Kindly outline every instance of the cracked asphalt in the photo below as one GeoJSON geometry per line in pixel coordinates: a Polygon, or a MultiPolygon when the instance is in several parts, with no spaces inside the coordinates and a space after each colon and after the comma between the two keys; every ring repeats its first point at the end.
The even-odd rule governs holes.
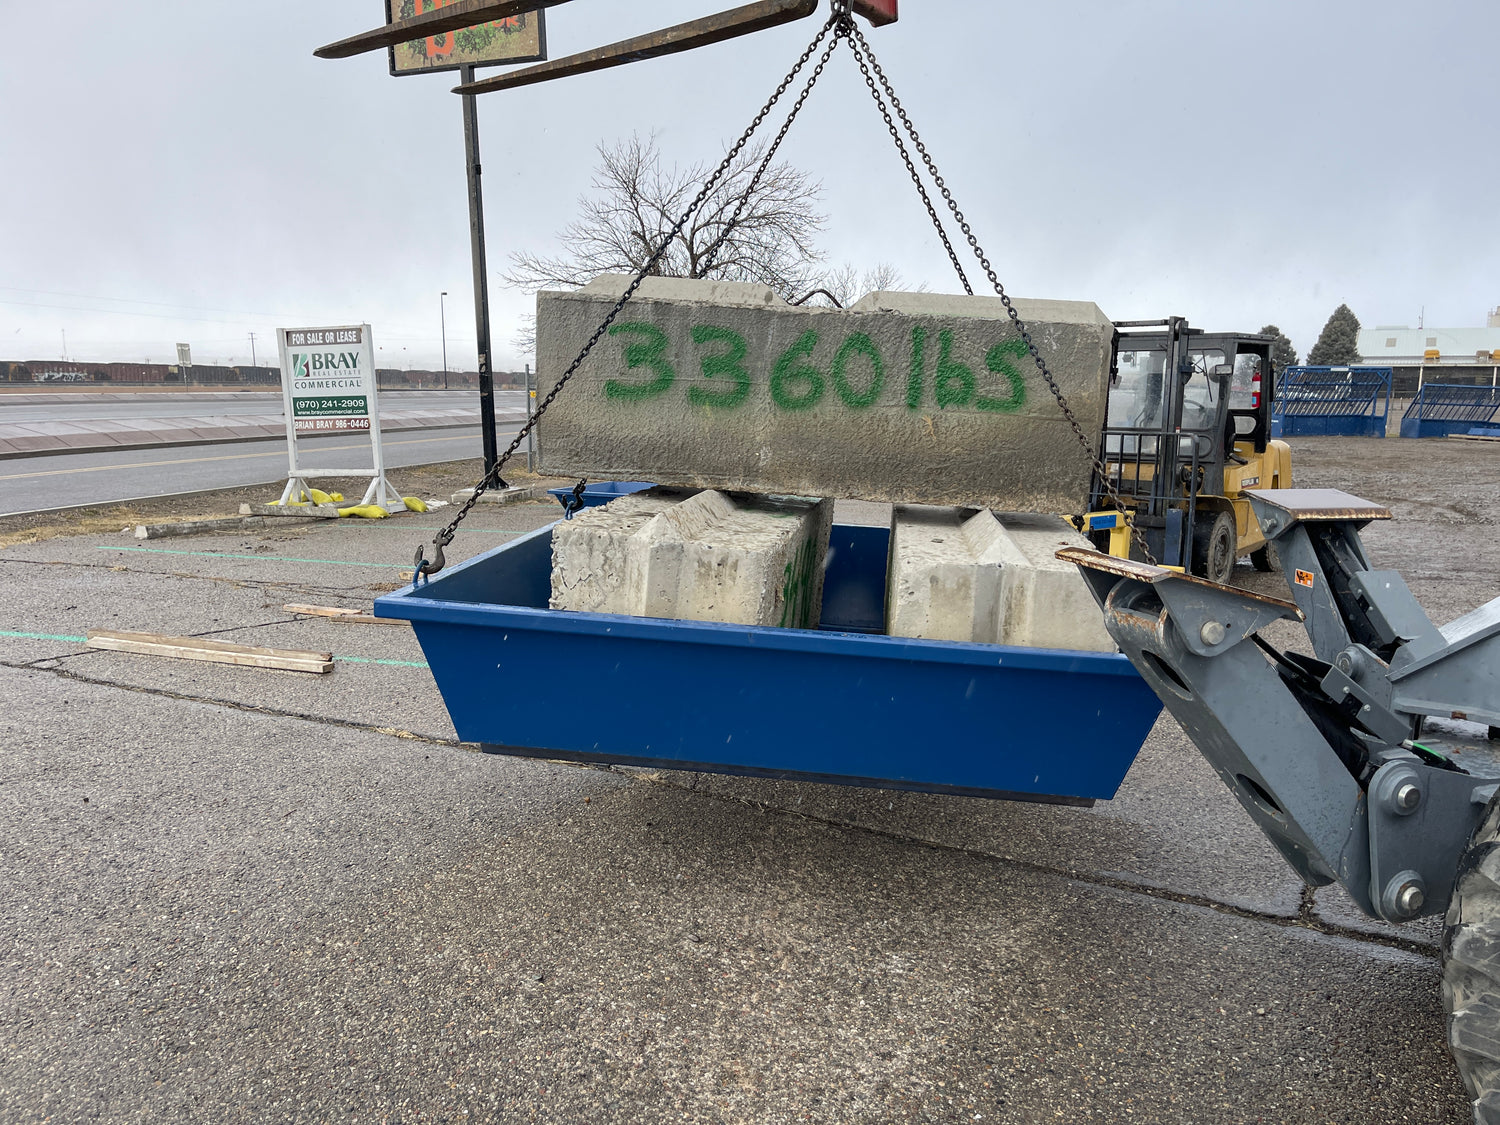
{"type": "MultiPolygon", "coordinates": [[[[1306,893],[1169,718],[1161,720],[1115,800],[1085,809],[489,757],[459,744],[409,629],[294,618],[290,601],[361,606],[398,582],[436,513],[368,524],[343,521],[155,541],[96,531],[0,548],[0,694],[1,1121],[1387,1122],[1466,1123],[1466,1099],[1444,1045],[1434,922],[1397,929],[1361,920],[1337,892],[1306,893]],[[161,631],[334,652],[336,671],[323,677],[88,650],[77,640],[90,628],[161,631]]],[[[1410,583],[1441,623],[1500,594],[1484,482],[1500,479],[1500,446],[1467,449],[1475,497],[1451,500],[1429,520],[1402,481],[1453,491],[1433,443],[1318,441],[1294,443],[1299,485],[1333,484],[1404,505],[1400,520],[1366,537],[1378,564],[1416,567],[1410,583]],[[1358,487],[1353,466],[1378,451],[1383,475],[1358,487]]],[[[457,559],[553,519],[555,505],[476,508],[449,554],[457,559]]]]}

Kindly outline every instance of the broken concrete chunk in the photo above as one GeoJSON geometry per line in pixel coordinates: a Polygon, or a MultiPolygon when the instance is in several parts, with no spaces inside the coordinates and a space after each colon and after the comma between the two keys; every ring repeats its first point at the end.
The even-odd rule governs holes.
{"type": "Polygon", "coordinates": [[[1067,520],[1059,516],[1002,512],[998,517],[1013,555],[1004,565],[1005,578],[1003,643],[1017,646],[1104,652],[1118,652],[1104,625],[1103,615],[1076,566],[1054,558],[1056,551],[1066,546],[1090,547],[1089,543],[1067,520]]]}
{"type": "MultiPolygon", "coordinates": [[[[1085,510],[1092,467],[999,299],[878,292],[848,311],[788,306],[763,285],[652,278],[645,282],[587,358],[541,422],[542,471],[559,475],[651,480],[679,486],[1047,512],[1085,510]]],[[[1103,425],[1113,326],[1093,303],[1016,300],[1016,306],[1085,433],[1097,434],[1103,425]]],[[[538,294],[538,370],[544,384],[564,371],[609,312],[629,279],[609,276],[576,291],[538,294]]]]}
{"type": "Polygon", "coordinates": [[[691,496],[692,492],[658,488],[619,497],[600,507],[583,509],[574,519],[558,523],[552,537],[551,608],[626,614],[634,612],[624,587],[629,539],[656,515],[691,496]]]}
{"type": "Polygon", "coordinates": [[[753,625],[816,628],[821,607],[823,573],[832,518],[832,501],[802,498],[651,489],[586,511],[557,527],[553,540],[553,608],[753,625]]]}
{"type": "Polygon", "coordinates": [[[896,636],[1075,650],[1112,652],[1116,649],[1103,624],[1102,615],[1075,567],[1057,561],[1053,554],[1063,546],[1088,545],[1066,520],[1059,517],[1021,513],[994,514],[986,510],[898,506],[893,513],[887,600],[887,633],[896,636]]]}
{"type": "Polygon", "coordinates": [[[1009,556],[1004,531],[992,512],[953,508],[897,505],[893,512],[888,571],[887,632],[892,636],[998,644],[1002,634],[1003,581],[1002,561],[1009,556]]]}

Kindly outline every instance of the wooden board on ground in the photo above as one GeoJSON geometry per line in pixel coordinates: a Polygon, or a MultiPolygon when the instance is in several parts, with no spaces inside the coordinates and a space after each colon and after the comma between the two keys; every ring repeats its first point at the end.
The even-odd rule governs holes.
{"type": "Polygon", "coordinates": [[[87,633],[87,645],[93,648],[265,668],[325,674],[334,670],[332,654],[244,645],[200,638],[172,636],[144,633],[91,630],[87,633]]]}
{"type": "Polygon", "coordinates": [[[346,608],[293,603],[283,605],[283,610],[294,614],[317,617],[344,623],[390,625],[407,625],[406,620],[381,618],[358,610],[346,608]]]}

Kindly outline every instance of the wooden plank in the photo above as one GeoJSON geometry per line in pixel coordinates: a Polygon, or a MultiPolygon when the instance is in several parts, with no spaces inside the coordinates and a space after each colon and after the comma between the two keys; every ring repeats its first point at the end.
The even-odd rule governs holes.
{"type": "Polygon", "coordinates": [[[291,613],[353,624],[403,625],[409,624],[406,620],[382,618],[357,610],[340,607],[333,607],[294,603],[283,605],[284,610],[291,613]]]}
{"type": "Polygon", "coordinates": [[[194,637],[181,637],[144,633],[91,630],[87,632],[87,645],[92,648],[256,667],[324,674],[334,669],[332,654],[243,645],[194,637]]]}
{"type": "Polygon", "coordinates": [[[320,47],[314,53],[316,57],[327,59],[345,58],[389,47],[413,40],[474,26],[491,20],[507,18],[559,5],[570,0],[456,0],[446,6],[320,47]]]}
{"type": "Polygon", "coordinates": [[[511,71],[455,88],[454,92],[468,95],[528,85],[619,66],[638,61],[683,52],[763,30],[810,16],[818,9],[819,0],[757,0],[757,2],[553,61],[511,71]]]}

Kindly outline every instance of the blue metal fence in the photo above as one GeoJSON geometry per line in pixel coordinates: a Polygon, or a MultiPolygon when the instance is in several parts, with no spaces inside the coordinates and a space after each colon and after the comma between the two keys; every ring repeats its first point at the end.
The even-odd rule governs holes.
{"type": "Polygon", "coordinates": [[[1353,366],[1349,367],[1300,366],[1284,368],[1278,383],[1272,421],[1272,437],[1313,435],[1385,437],[1392,382],[1392,369],[1388,367],[1353,366]]]}
{"type": "Polygon", "coordinates": [[[1452,384],[1426,384],[1421,390],[1403,417],[1400,430],[1401,437],[1420,438],[1476,433],[1485,436],[1500,436],[1500,388],[1452,384]]]}

